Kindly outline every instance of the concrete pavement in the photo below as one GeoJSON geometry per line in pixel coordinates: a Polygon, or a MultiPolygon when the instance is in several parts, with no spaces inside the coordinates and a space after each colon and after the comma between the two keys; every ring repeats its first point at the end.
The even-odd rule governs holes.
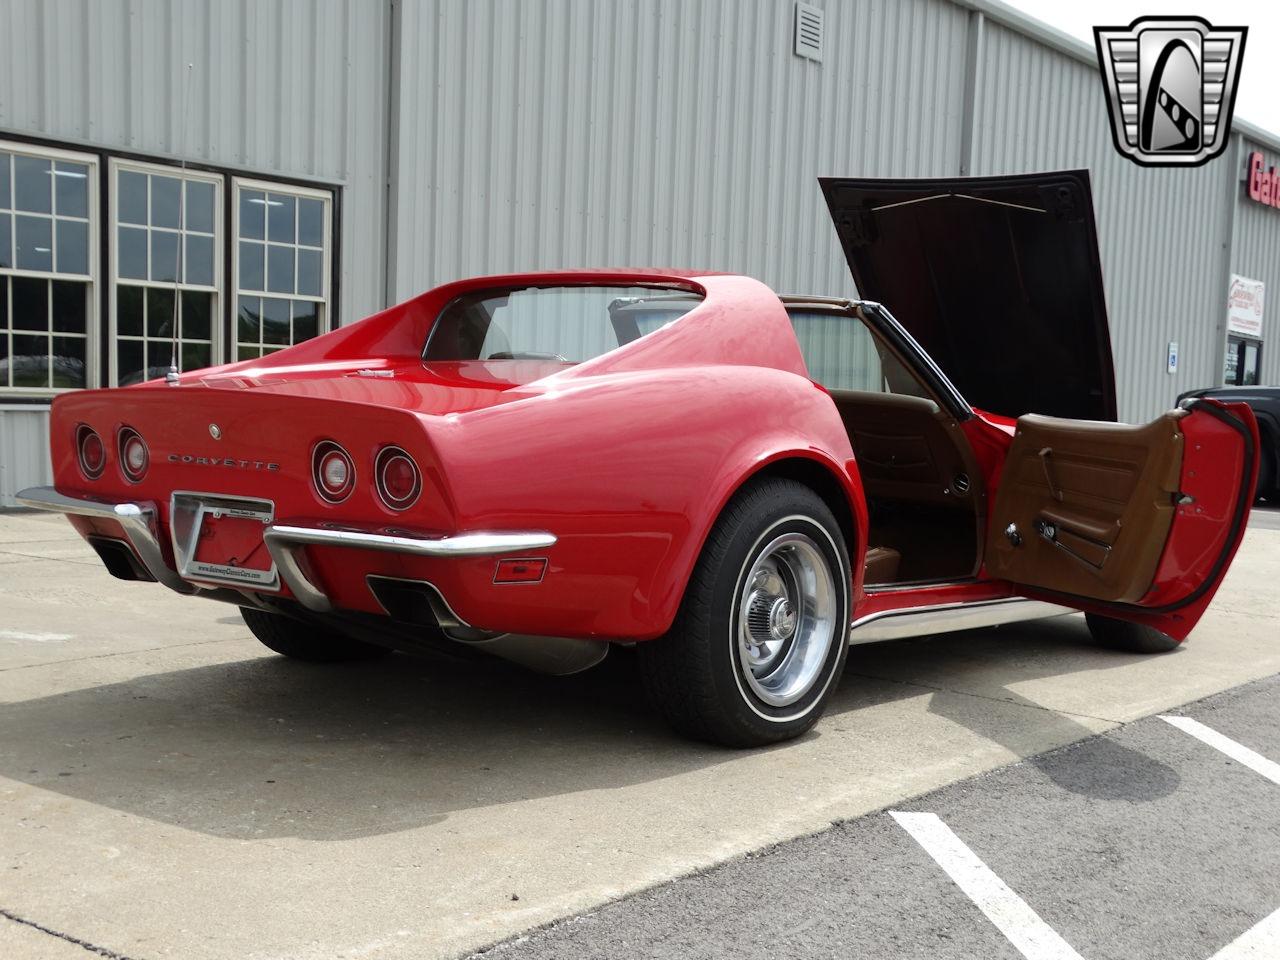
{"type": "MultiPolygon", "coordinates": [[[[11,513],[0,520],[0,909],[129,958],[431,958],[457,955],[670,879],[1099,733],[1118,725],[1280,671],[1273,584],[1280,580],[1280,530],[1252,529],[1221,593],[1188,646],[1169,656],[1145,658],[1094,649],[1079,618],[855,648],[834,704],[812,735],[772,751],[729,752],[676,740],[648,713],[624,655],[594,674],[560,680],[529,676],[499,663],[470,665],[395,657],[379,663],[337,667],[297,664],[269,654],[250,637],[232,608],[110,578],[60,518],[11,513]]],[[[66,942],[0,918],[0,952],[11,941],[58,958],[66,942]]]]}

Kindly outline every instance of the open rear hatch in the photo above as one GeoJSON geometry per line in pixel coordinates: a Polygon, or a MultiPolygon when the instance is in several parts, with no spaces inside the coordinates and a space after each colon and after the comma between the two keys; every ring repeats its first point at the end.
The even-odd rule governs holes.
{"type": "Polygon", "coordinates": [[[1113,364],[1088,173],[1082,170],[984,178],[900,179],[822,178],[820,182],[860,296],[883,303],[934,359],[970,403],[981,409],[1015,418],[1025,413],[1094,420],[1116,420],[1113,364]]]}

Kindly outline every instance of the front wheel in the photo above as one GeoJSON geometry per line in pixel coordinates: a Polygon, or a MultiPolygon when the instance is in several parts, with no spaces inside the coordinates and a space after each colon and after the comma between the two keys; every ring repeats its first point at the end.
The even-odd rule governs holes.
{"type": "Polygon", "coordinates": [[[1178,648],[1180,642],[1146,625],[1110,618],[1092,613],[1085,613],[1086,622],[1092,636],[1099,645],[1127,652],[1146,654],[1167,652],[1178,648]]]}
{"type": "Polygon", "coordinates": [[[851,584],[849,559],[840,528],[827,505],[810,489],[791,480],[769,479],[754,483],[735,496],[717,521],[704,546],[671,630],[660,639],[637,644],[637,658],[649,697],[673,728],[691,737],[737,747],[759,746],[800,736],[817,722],[845,663],[851,584]]]}

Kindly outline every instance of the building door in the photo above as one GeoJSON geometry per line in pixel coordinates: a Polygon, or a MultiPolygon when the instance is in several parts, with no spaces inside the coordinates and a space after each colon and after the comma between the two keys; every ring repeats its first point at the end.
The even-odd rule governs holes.
{"type": "Polygon", "coordinates": [[[1257,385],[1259,382],[1262,341],[1231,335],[1228,339],[1224,370],[1224,385],[1231,386],[1257,385]]]}

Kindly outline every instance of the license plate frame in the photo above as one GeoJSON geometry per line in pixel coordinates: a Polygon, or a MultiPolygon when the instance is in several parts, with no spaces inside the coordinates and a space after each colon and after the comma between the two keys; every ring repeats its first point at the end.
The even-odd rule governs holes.
{"type": "Polygon", "coordinates": [[[206,516],[258,521],[265,528],[275,521],[274,502],[268,499],[192,491],[174,491],[170,503],[170,525],[174,557],[178,574],[183,580],[278,593],[280,586],[280,576],[275,561],[265,570],[214,563],[197,559],[197,551],[206,516]]]}

